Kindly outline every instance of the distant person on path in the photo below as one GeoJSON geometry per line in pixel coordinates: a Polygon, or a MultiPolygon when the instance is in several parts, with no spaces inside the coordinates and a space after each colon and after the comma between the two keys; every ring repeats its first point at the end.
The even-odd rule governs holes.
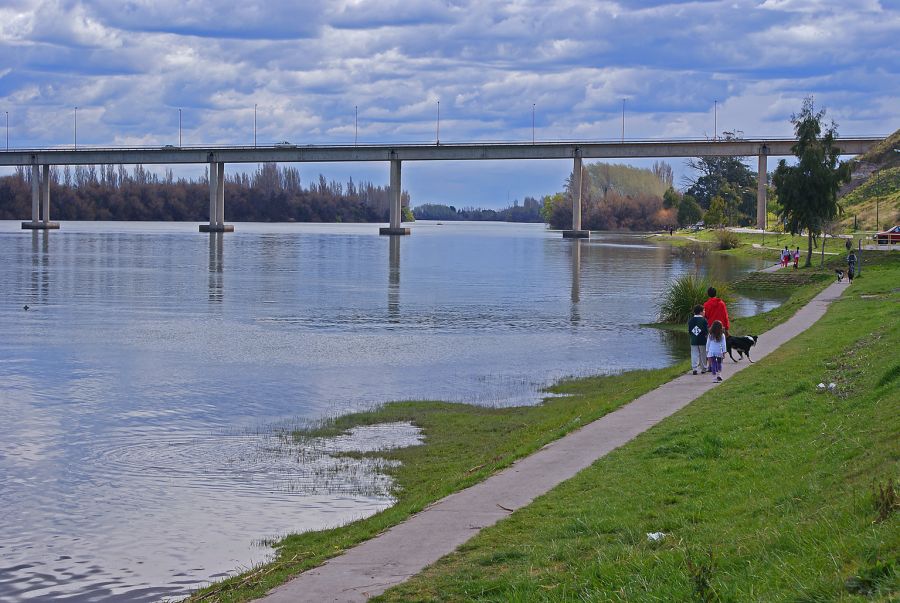
{"type": "Polygon", "coordinates": [[[707,323],[711,325],[715,321],[719,321],[723,327],[726,337],[730,328],[730,324],[726,305],[724,301],[717,297],[717,292],[714,287],[710,287],[707,292],[709,299],[703,304],[704,313],[707,323]]]}
{"type": "Polygon", "coordinates": [[[784,249],[782,252],[782,267],[787,267],[789,261],[791,256],[791,253],[787,245],[784,249]]]}
{"type": "Polygon", "coordinates": [[[799,245],[793,253],[793,267],[798,270],[799,266],[800,254],[800,250],[799,245]]]}
{"type": "Polygon", "coordinates": [[[694,316],[688,321],[688,330],[690,337],[692,371],[693,375],[698,375],[698,368],[701,374],[705,374],[707,370],[706,357],[707,359],[706,348],[708,328],[707,322],[703,315],[703,306],[698,304],[693,309],[694,316]]]}
{"type": "Polygon", "coordinates": [[[851,250],[847,260],[848,262],[848,270],[847,274],[849,283],[852,284],[853,279],[855,275],[856,270],[857,258],[854,252],[851,250]]]}
{"type": "Polygon", "coordinates": [[[706,350],[708,367],[714,378],[714,382],[720,382],[723,380],[721,375],[722,367],[722,362],[727,349],[726,342],[726,336],[722,324],[719,320],[715,320],[710,327],[706,345],[706,350]]]}

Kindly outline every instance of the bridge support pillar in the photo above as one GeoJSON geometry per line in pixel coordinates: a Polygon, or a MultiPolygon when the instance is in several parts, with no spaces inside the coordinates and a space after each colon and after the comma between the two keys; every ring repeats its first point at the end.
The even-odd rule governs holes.
{"type": "Polygon", "coordinates": [[[768,149],[766,145],[762,145],[758,157],[758,178],[757,201],[757,228],[765,230],[767,225],[767,194],[766,190],[767,184],[767,157],[768,149]]]}
{"type": "Polygon", "coordinates": [[[31,182],[32,188],[32,220],[29,222],[22,222],[22,228],[31,230],[44,229],[59,229],[59,223],[49,221],[50,179],[50,166],[45,164],[41,166],[33,163],[32,168],[31,182]]]}
{"type": "Polygon", "coordinates": [[[198,227],[200,232],[234,232],[234,226],[224,224],[224,163],[211,160],[209,166],[209,197],[210,201],[209,212],[209,224],[202,224],[198,227]]]}
{"type": "Polygon", "coordinates": [[[410,228],[401,226],[402,209],[401,205],[402,201],[401,174],[401,160],[397,159],[390,159],[390,166],[389,218],[390,224],[388,228],[383,227],[379,229],[379,234],[384,235],[410,235],[410,228]]]}
{"type": "Polygon", "coordinates": [[[574,160],[573,175],[573,184],[575,188],[573,192],[573,206],[572,229],[563,231],[563,237],[577,239],[590,237],[590,231],[582,229],[581,225],[582,203],[582,186],[583,176],[582,155],[580,149],[576,149],[574,160]]]}

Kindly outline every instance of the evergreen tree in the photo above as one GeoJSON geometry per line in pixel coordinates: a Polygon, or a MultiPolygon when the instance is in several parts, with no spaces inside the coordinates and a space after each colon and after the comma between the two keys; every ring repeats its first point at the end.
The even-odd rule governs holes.
{"type": "Polygon", "coordinates": [[[836,125],[833,121],[823,130],[825,110],[815,111],[813,97],[807,97],[799,114],[792,115],[791,121],[794,126],[797,141],[792,147],[792,153],[799,159],[796,166],[788,166],[784,159],[780,160],[773,178],[781,208],[781,216],[790,232],[795,235],[806,229],[808,236],[808,249],[805,266],[810,267],[814,236],[822,232],[824,227],[839,214],[840,208],[837,202],[837,194],[841,184],[849,180],[850,173],[849,165],[839,162],[840,149],[835,145],[837,137],[836,125]]]}
{"type": "Polygon", "coordinates": [[[704,216],[704,220],[707,226],[722,226],[725,222],[725,217],[726,205],[724,200],[721,196],[717,196],[712,199],[709,207],[704,216]]]}
{"type": "Polygon", "coordinates": [[[677,217],[679,226],[686,226],[698,222],[701,218],[702,214],[702,210],[699,205],[693,197],[689,195],[684,195],[678,205],[678,210],[677,217]]]}

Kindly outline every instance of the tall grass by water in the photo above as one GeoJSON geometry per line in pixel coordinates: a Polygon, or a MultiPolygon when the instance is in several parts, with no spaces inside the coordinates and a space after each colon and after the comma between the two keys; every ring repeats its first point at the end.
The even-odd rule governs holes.
{"type": "Polygon", "coordinates": [[[722,283],[715,282],[707,277],[696,274],[685,274],[672,281],[663,293],[658,303],[659,307],[659,321],[666,323],[678,323],[687,322],[693,314],[693,308],[698,304],[702,305],[708,298],[707,292],[710,287],[716,287],[718,296],[728,304],[732,301],[733,297],[728,287],[722,283]]]}

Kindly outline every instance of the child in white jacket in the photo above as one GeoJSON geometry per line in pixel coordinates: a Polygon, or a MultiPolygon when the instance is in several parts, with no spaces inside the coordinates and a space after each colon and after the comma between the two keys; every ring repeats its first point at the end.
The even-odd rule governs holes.
{"type": "Polygon", "coordinates": [[[708,369],[713,375],[715,383],[723,380],[721,375],[722,367],[722,361],[726,352],[727,348],[723,325],[720,321],[715,320],[710,327],[706,345],[706,353],[708,360],[708,369]]]}

